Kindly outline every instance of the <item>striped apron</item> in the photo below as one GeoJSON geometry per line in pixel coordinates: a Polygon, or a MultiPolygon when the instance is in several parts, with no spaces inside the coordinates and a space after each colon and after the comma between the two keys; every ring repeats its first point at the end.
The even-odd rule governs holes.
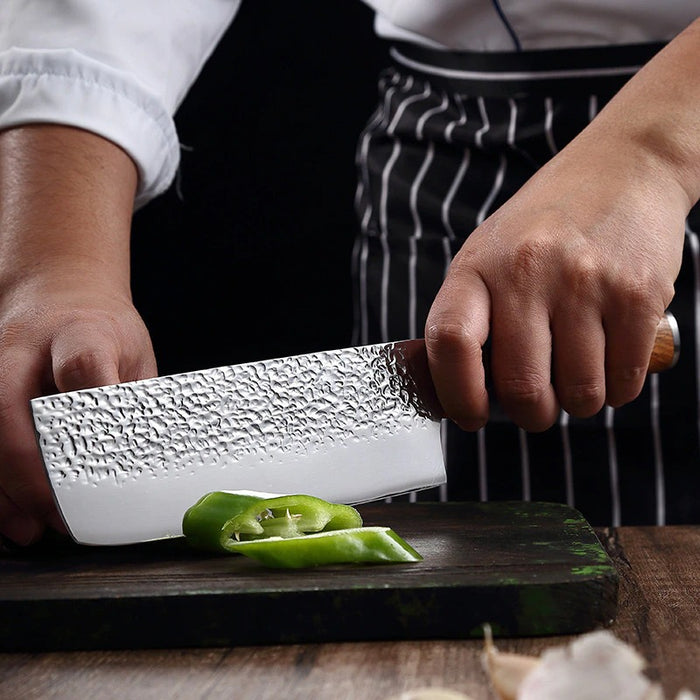
{"type": "MultiPolygon", "coordinates": [[[[361,134],[357,149],[358,186],[356,200],[359,230],[353,253],[354,345],[422,336],[427,314],[450,263],[467,235],[507,200],[546,162],[582,130],[627,79],[661,47],[650,45],[493,54],[449,53],[395,42],[390,48],[391,64],[380,75],[378,106],[361,134]]],[[[688,219],[682,265],[671,310],[679,321],[681,356],[673,370],[648,377],[640,397],[618,410],[608,407],[590,419],[578,419],[562,411],[557,424],[543,433],[527,434],[495,409],[486,427],[474,433],[464,432],[445,420],[443,438],[448,477],[447,486],[406,496],[410,500],[533,500],[563,502],[576,507],[593,525],[700,523],[700,454],[698,361],[700,354],[697,332],[700,309],[700,210],[697,206],[688,219]]]]}

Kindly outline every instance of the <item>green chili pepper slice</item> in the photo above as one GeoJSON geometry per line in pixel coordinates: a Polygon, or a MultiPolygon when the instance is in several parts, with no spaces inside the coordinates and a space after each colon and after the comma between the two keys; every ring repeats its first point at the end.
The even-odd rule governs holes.
{"type": "Polygon", "coordinates": [[[358,563],[394,563],[422,561],[422,556],[392,530],[387,527],[360,527],[318,533],[292,538],[272,538],[228,543],[225,550],[239,553],[255,559],[267,566],[279,568],[298,568],[337,564],[358,563]]]}
{"type": "Polygon", "coordinates": [[[183,531],[191,546],[202,549],[243,554],[271,567],[295,568],[346,563],[379,563],[420,561],[423,557],[389,527],[364,527],[359,512],[350,506],[328,502],[316,497],[299,494],[269,498],[245,492],[211,492],[203,497],[184,514],[183,531]]]}
{"type": "Polygon", "coordinates": [[[230,541],[253,540],[273,537],[288,538],[317,532],[362,527],[362,519],[358,511],[350,506],[332,503],[309,495],[287,495],[269,498],[248,493],[219,491],[207,494],[186,512],[183,521],[183,532],[195,547],[216,550],[225,549],[230,541]]]}

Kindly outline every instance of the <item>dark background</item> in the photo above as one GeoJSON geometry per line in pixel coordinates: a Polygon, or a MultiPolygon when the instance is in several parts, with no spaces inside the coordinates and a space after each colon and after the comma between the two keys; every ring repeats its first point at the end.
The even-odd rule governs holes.
{"type": "Polygon", "coordinates": [[[353,205],[356,181],[354,160],[357,137],[375,106],[377,75],[385,63],[385,49],[372,32],[372,13],[361,1],[340,3],[323,0],[245,0],[237,16],[175,116],[183,151],[180,175],[169,191],[136,213],[133,228],[133,286],[135,303],[151,332],[161,375],[170,373],[346,346],[351,342],[352,312],[350,277],[350,256],[357,225],[353,205]]]}

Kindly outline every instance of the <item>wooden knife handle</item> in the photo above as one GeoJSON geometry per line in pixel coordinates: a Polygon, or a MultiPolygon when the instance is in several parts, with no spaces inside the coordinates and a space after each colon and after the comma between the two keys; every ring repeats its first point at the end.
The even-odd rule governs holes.
{"type": "Polygon", "coordinates": [[[673,367],[677,362],[680,350],[680,339],[678,325],[676,319],[670,312],[666,312],[657,329],[654,345],[649,363],[648,372],[653,373],[662,371],[673,367]]]}

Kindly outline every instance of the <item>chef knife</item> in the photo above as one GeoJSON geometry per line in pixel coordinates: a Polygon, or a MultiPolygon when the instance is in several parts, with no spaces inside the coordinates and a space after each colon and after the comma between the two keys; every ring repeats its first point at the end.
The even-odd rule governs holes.
{"type": "MultiPolygon", "coordinates": [[[[336,502],[355,504],[441,485],[446,480],[440,432],[442,414],[429,373],[424,341],[420,339],[354,347],[221,367],[39,397],[31,401],[38,443],[57,505],[72,538],[81,544],[118,545],[180,536],[183,512],[205,493],[216,490],[251,490],[269,493],[305,493],[336,502]]],[[[660,325],[650,372],[673,365],[677,356],[678,334],[672,315],[660,325]]]]}
{"type": "Polygon", "coordinates": [[[126,544],[182,535],[181,522],[185,510],[207,492],[217,490],[252,490],[270,493],[305,493],[336,502],[359,503],[443,484],[445,473],[440,436],[440,410],[429,376],[423,340],[413,340],[335,350],[190,372],[40,397],[31,401],[38,442],[59,511],[73,539],[84,544],[126,544]]]}

